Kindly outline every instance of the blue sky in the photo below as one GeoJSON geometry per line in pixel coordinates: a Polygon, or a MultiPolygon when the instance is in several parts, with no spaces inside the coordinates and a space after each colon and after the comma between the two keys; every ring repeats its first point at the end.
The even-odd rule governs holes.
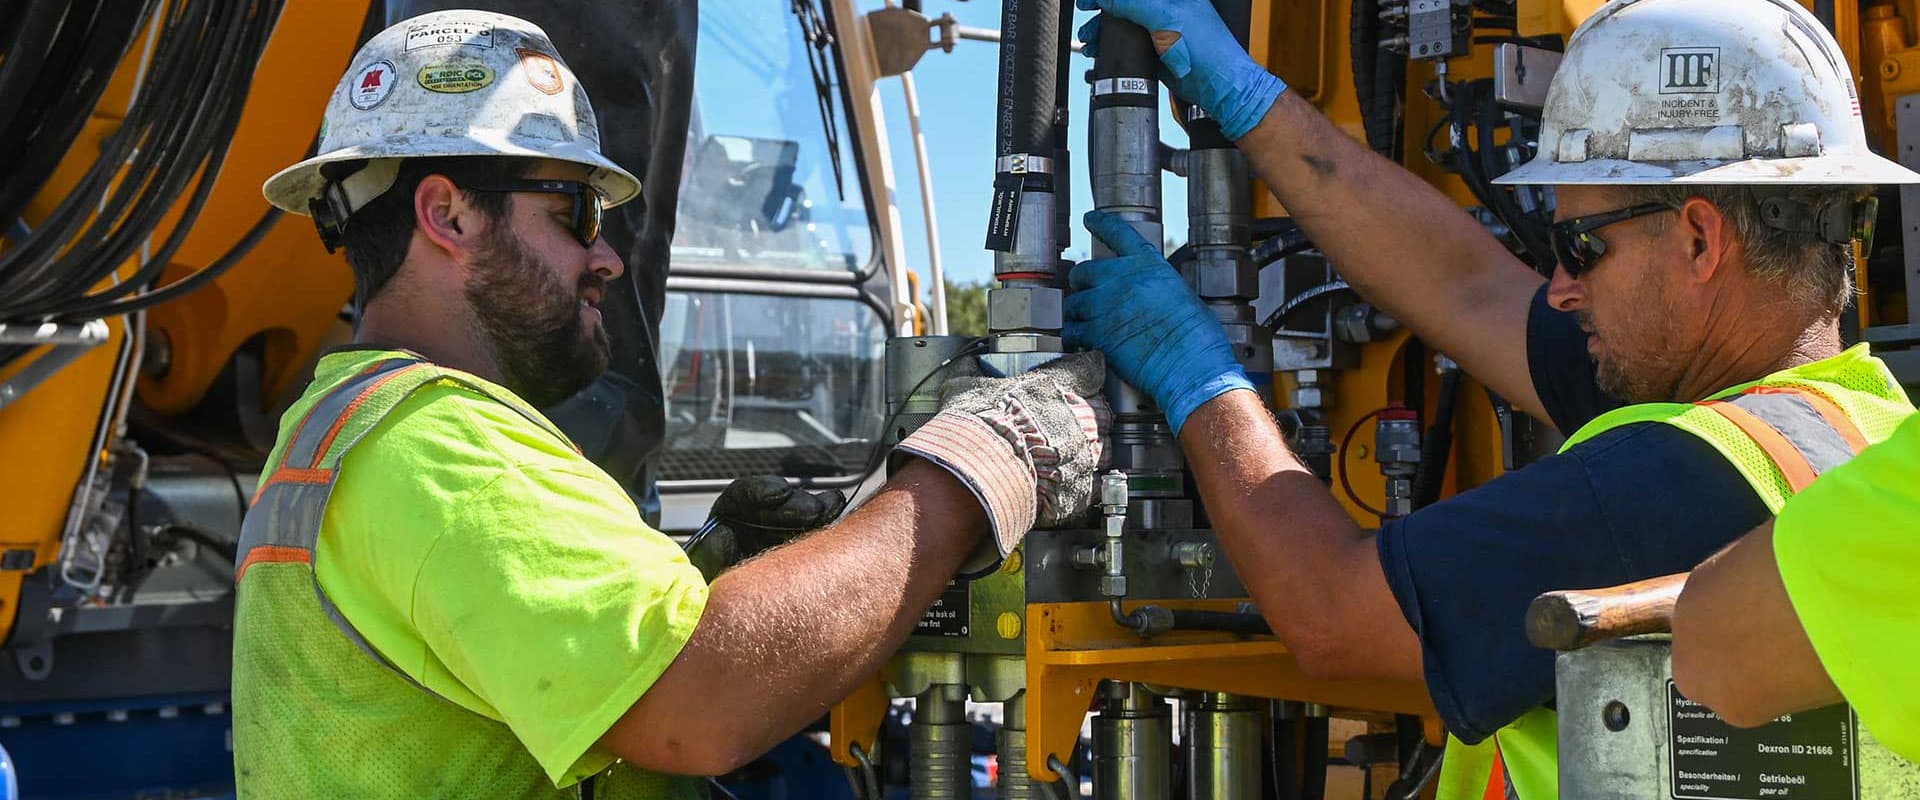
{"type": "MultiPolygon", "coordinates": [[[[991,279],[992,256],[983,246],[991,192],[998,47],[990,42],[960,41],[951,54],[931,49],[914,69],[922,113],[922,127],[929,148],[944,267],[950,282],[977,283],[991,279]]],[[[896,178],[896,199],[900,208],[909,266],[925,275],[928,261],[923,213],[910,128],[898,78],[880,81],[896,178]]],[[[1074,180],[1072,207],[1076,218],[1092,205],[1086,177],[1085,128],[1089,90],[1082,79],[1092,60],[1076,54],[1071,73],[1071,119],[1074,126],[1072,175],[1074,180]]],[[[961,25],[998,29],[1001,4],[996,0],[928,0],[925,11],[932,19],[949,12],[961,25]]],[[[1167,174],[1164,183],[1166,235],[1172,241],[1185,241],[1185,181],[1167,174]]],[[[1177,148],[1186,146],[1186,137],[1162,105],[1161,139],[1177,148]]],[[[1067,256],[1084,260],[1090,249],[1088,236],[1078,224],[1067,256]]],[[[861,0],[862,11],[882,7],[882,0],[861,0]]],[[[1079,12],[1075,26],[1091,16],[1092,12],[1079,12]]]]}

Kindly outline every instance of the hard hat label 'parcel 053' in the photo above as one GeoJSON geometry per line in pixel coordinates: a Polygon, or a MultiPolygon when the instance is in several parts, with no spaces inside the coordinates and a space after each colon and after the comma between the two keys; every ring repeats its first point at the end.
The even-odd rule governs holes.
{"type": "Polygon", "coordinates": [[[444,22],[435,24],[410,25],[406,33],[405,50],[410,51],[424,47],[455,45],[462,45],[487,48],[493,48],[493,25],[483,22],[444,22]]]}

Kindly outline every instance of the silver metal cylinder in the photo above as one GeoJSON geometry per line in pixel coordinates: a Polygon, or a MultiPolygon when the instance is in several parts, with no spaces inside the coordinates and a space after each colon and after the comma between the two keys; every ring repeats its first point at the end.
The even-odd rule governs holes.
{"type": "Polygon", "coordinates": [[[899,424],[909,431],[938,411],[941,382],[937,377],[930,377],[942,364],[964,349],[974,340],[971,336],[917,336],[913,337],[895,337],[887,340],[885,354],[886,382],[886,400],[888,413],[899,417],[899,424]],[[908,419],[919,417],[908,427],[908,419]]]}
{"type": "Polygon", "coordinates": [[[971,797],[971,772],[970,757],[971,729],[965,717],[965,687],[955,684],[938,684],[930,687],[918,696],[914,714],[909,728],[910,754],[910,797],[914,800],[964,800],[971,797]]]}
{"type": "Polygon", "coordinates": [[[1103,708],[1093,721],[1093,788],[1095,800],[1168,800],[1171,796],[1171,715],[1166,703],[1139,684],[1113,683],[1106,685],[1106,698],[1103,708]]]}
{"type": "Polygon", "coordinates": [[[1003,703],[1003,723],[996,742],[998,773],[996,796],[1000,800],[1029,800],[1038,796],[1028,773],[1024,689],[1003,703]]]}
{"type": "Polygon", "coordinates": [[[1014,252],[995,252],[995,277],[1008,275],[1021,276],[1002,280],[1005,285],[1052,286],[1060,265],[1061,244],[1058,239],[1055,221],[1057,198],[1053,192],[1030,190],[1021,193],[1018,218],[1015,227],[1014,252]],[[1028,278],[1035,275],[1046,278],[1028,278]]]}
{"type": "Polygon", "coordinates": [[[1182,740],[1185,756],[1187,800],[1256,800],[1261,796],[1260,757],[1263,744],[1260,714],[1256,705],[1247,698],[1225,693],[1206,693],[1183,705],[1181,719],[1182,740]]]}
{"type": "MultiPolygon", "coordinates": [[[[1118,214],[1132,222],[1154,244],[1160,243],[1159,229],[1162,204],[1157,107],[1114,106],[1096,109],[1090,113],[1089,158],[1094,207],[1118,214]]],[[[1106,255],[1098,250],[1102,249],[1096,242],[1096,255],[1106,255]]]]}

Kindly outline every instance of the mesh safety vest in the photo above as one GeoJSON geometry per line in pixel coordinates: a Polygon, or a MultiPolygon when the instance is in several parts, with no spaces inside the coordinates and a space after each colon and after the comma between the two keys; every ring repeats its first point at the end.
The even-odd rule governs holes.
{"type": "Polygon", "coordinates": [[[441,697],[386,660],[339,611],[319,583],[313,564],[328,500],[346,454],[409,396],[428,385],[453,383],[499,402],[566,443],[566,438],[541,415],[516,398],[470,376],[413,359],[395,358],[378,363],[326,393],[295,428],[262,481],[243,524],[239,550],[233,684],[235,777],[240,797],[549,798],[672,798],[705,796],[699,784],[617,764],[574,786],[557,789],[507,726],[441,697]]]}
{"type": "MultiPolygon", "coordinates": [[[[1777,514],[1788,499],[1823,472],[1845,462],[1867,446],[1885,440],[1915,409],[1896,379],[1863,343],[1831,358],[1774,373],[1761,380],[1728,388],[1698,403],[1644,403],[1622,407],[1596,417],[1567,439],[1562,452],[1616,427],[1643,422],[1667,423],[1700,437],[1730,461],[1772,512],[1777,514]]],[[[1510,790],[1521,800],[1558,800],[1557,714],[1544,707],[1532,710],[1476,746],[1449,737],[1437,800],[1499,800],[1510,790]]]]}

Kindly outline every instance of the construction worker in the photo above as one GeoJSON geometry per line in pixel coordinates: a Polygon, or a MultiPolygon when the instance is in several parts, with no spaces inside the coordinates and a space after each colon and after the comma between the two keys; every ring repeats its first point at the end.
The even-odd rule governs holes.
{"type": "Polygon", "coordinates": [[[1908,760],[1920,762],[1920,701],[1911,687],[1920,675],[1920,615],[1913,603],[1913,588],[1920,572],[1920,462],[1920,416],[1903,423],[1893,436],[1826,474],[1786,504],[1779,515],[1693,570],[1675,606],[1672,671],[1679,690],[1737,726],[1758,726],[1786,714],[1846,701],[1852,705],[1868,735],[1908,760]]]}
{"type": "Polygon", "coordinates": [[[355,346],[324,355],[305,394],[288,410],[242,534],[234,651],[234,752],[241,797],[681,797],[701,788],[683,777],[727,773],[817,718],[898,647],[972,550],[1002,556],[1030,526],[1084,512],[1099,454],[1098,358],[1070,358],[1011,380],[958,374],[946,382],[942,411],[897,449],[902,465],[872,500],[837,524],[733,568],[708,586],[671,539],[648,528],[621,486],[582,456],[535,408],[576,392],[606,367],[609,349],[596,304],[624,265],[597,233],[603,208],[640,199],[636,178],[603,156],[589,99],[544,32],[522,19],[476,11],[442,11],[409,19],[371,38],[332,94],[318,155],[272,176],[263,191],[276,207],[313,216],[328,247],[343,247],[359,284],[355,346]]]}
{"type": "MultiPolygon", "coordinates": [[[[1214,118],[1349,285],[1511,403],[1569,436],[1562,452],[1369,532],[1357,526],[1292,452],[1235,360],[1220,327],[1157,250],[1114,216],[1089,214],[1087,227],[1118,254],[1076,266],[1066,309],[1070,340],[1105,352],[1117,374],[1154,396],[1175,427],[1223,546],[1278,636],[1313,676],[1422,680],[1449,731],[1468,744],[1496,738],[1506,777],[1522,800],[1557,797],[1553,655],[1528,644],[1522,621],[1530,600],[1547,590],[1614,585],[1687,570],[1760,523],[1816,474],[1888,435],[1914,409],[1889,372],[1863,345],[1842,350],[1837,322],[1851,295],[1852,245],[1871,205],[1861,201],[1874,184],[1920,182],[1919,176],[1869,152],[1840,47],[1813,16],[1791,0],[1617,0],[1602,7],[1574,34],[1546,98],[1537,156],[1498,182],[1554,186],[1556,270],[1548,281],[1532,271],[1443,193],[1346,135],[1247,56],[1206,0],[1078,0],[1103,11],[1081,35],[1094,50],[1107,14],[1150,30],[1173,91],[1214,118]]],[[[1454,745],[1446,760],[1441,796],[1479,798],[1487,788],[1492,749],[1454,745]]]]}

